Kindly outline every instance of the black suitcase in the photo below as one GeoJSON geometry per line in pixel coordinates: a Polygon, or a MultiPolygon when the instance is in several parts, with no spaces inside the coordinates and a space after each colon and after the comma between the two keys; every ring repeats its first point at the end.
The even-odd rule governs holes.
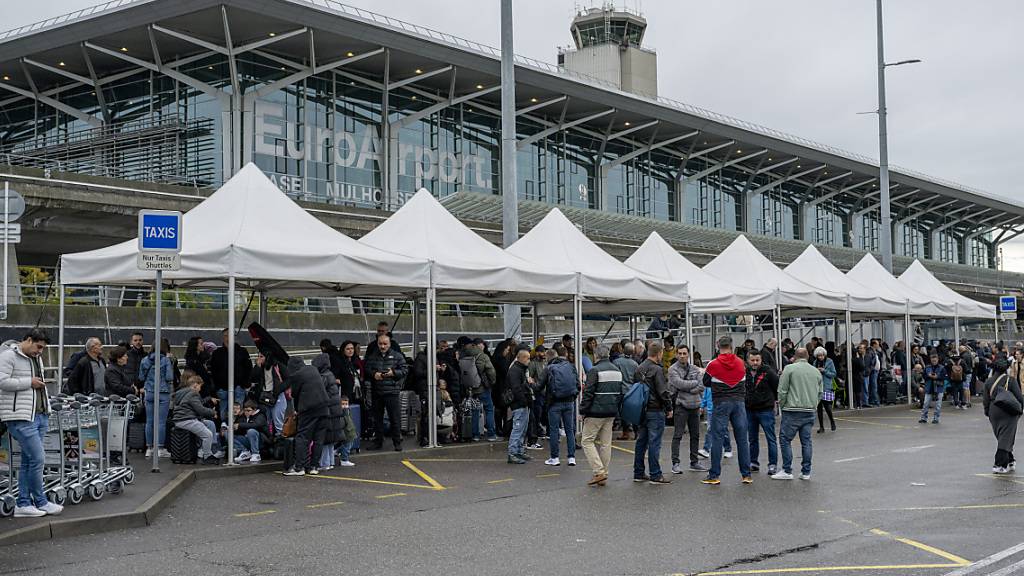
{"type": "Polygon", "coordinates": [[[198,457],[198,444],[196,436],[186,430],[175,427],[171,431],[169,437],[169,450],[171,454],[171,462],[178,464],[195,464],[198,457]]]}
{"type": "Polygon", "coordinates": [[[901,392],[901,388],[903,384],[900,380],[890,379],[885,382],[886,404],[897,404],[902,395],[901,392]]]}
{"type": "Polygon", "coordinates": [[[420,412],[420,400],[418,395],[413,391],[402,391],[400,394],[401,431],[407,435],[415,434],[419,422],[420,412]]]}
{"type": "Polygon", "coordinates": [[[128,451],[135,451],[142,452],[147,448],[145,434],[146,426],[145,422],[137,422],[133,421],[128,423],[127,444],[128,451]]]}
{"type": "Polygon", "coordinates": [[[464,406],[459,413],[459,438],[464,442],[471,441],[473,436],[472,428],[473,422],[473,417],[472,410],[469,408],[464,406]]]}

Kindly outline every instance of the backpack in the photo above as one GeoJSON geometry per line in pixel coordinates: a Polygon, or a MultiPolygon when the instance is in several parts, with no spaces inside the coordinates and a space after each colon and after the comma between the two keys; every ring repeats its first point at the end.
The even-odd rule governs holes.
{"type": "Polygon", "coordinates": [[[62,372],[65,380],[71,377],[72,374],[79,361],[87,352],[84,350],[80,350],[71,355],[66,365],[63,367],[62,372]]]}
{"type": "Polygon", "coordinates": [[[650,395],[650,389],[643,376],[641,379],[632,385],[622,398],[620,410],[620,417],[626,423],[632,425],[639,425],[642,421],[646,411],[650,395]]]}
{"type": "Polygon", "coordinates": [[[578,388],[576,384],[572,366],[569,362],[558,362],[547,366],[550,373],[548,379],[550,392],[552,397],[557,400],[561,399],[574,398],[578,392],[578,388]]]}
{"type": "Polygon", "coordinates": [[[459,358],[459,365],[461,378],[461,382],[464,387],[469,389],[472,394],[480,394],[482,390],[482,383],[480,374],[476,366],[476,357],[467,355],[459,358]]]}
{"type": "Polygon", "coordinates": [[[964,368],[960,362],[956,362],[952,364],[950,372],[950,380],[953,382],[963,382],[964,378],[964,368]]]}

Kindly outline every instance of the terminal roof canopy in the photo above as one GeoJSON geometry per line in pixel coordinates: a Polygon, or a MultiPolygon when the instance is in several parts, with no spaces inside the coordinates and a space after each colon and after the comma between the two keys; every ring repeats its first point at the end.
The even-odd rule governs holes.
{"type": "Polygon", "coordinates": [[[935,298],[903,283],[892,275],[870,254],[865,254],[857,264],[846,274],[849,278],[863,285],[871,286],[875,292],[889,300],[900,300],[906,303],[912,316],[933,317],[951,317],[955,314],[952,302],[935,298]]]}
{"type": "Polygon", "coordinates": [[[996,313],[996,306],[981,303],[961,295],[949,288],[931,274],[919,260],[915,260],[899,277],[899,281],[915,288],[928,295],[954,303],[958,317],[982,318],[989,319],[995,318],[996,313]]]}
{"type": "Polygon", "coordinates": [[[685,281],[657,278],[627,266],[603,250],[588,238],[556,208],[552,210],[531,230],[508,248],[507,252],[531,261],[546,263],[559,269],[579,274],[580,294],[587,300],[611,301],[632,300],[632,312],[683,309],[682,303],[687,300],[685,281]]]}
{"type": "Polygon", "coordinates": [[[832,292],[847,294],[849,298],[849,309],[855,312],[888,316],[892,315],[901,316],[906,313],[906,304],[904,298],[884,296],[873,289],[872,285],[858,282],[850,278],[837,268],[812,245],[808,245],[802,254],[785,268],[786,273],[810,285],[832,292]]]}
{"type": "Polygon", "coordinates": [[[425,189],[421,189],[388,219],[360,239],[361,244],[385,250],[393,250],[433,263],[433,286],[447,296],[463,296],[475,299],[516,302],[550,298],[552,294],[571,297],[576,288],[575,274],[568,270],[559,270],[545,267],[543,261],[534,254],[527,260],[510,254],[476,234],[456,218],[425,189]]]}
{"type": "Polygon", "coordinates": [[[656,232],[652,232],[644,242],[625,262],[630,267],[647,273],[653,276],[687,283],[687,292],[690,298],[690,308],[694,313],[724,312],[749,312],[770,309],[773,305],[774,292],[765,290],[761,291],[736,287],[706,273],[679,253],[656,232]]]}
{"type": "MultiPolygon", "coordinates": [[[[290,199],[251,162],[214,193],[183,216],[181,271],[163,273],[166,282],[191,287],[224,286],[232,274],[241,286],[275,292],[357,294],[393,293],[397,295],[415,293],[429,285],[429,262],[376,249],[359,243],[323,223],[290,199]]],[[[138,240],[134,239],[108,247],[86,252],[62,255],[60,278],[61,284],[130,285],[148,284],[154,282],[154,273],[137,269],[138,240]]]]}
{"type": "Polygon", "coordinates": [[[704,271],[732,286],[758,290],[771,290],[776,292],[772,303],[784,307],[811,310],[846,310],[846,295],[814,287],[786,273],[764,256],[745,236],[741,235],[716,257],[704,267],[704,271]]]}

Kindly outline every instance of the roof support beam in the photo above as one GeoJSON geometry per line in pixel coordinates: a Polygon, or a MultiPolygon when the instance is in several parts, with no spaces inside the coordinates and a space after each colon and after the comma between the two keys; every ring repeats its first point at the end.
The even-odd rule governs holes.
{"type": "Polygon", "coordinates": [[[532,104],[516,111],[516,116],[524,115],[537,110],[542,109],[553,104],[567,100],[568,96],[563,95],[558,97],[544,101],[532,104]]]}
{"type": "Polygon", "coordinates": [[[699,134],[699,131],[693,131],[686,134],[667,139],[647,146],[623,155],[610,162],[605,163],[602,168],[607,167],[608,170],[612,169],[639,156],[664,147],[679,141],[691,138],[699,134]]]}
{"type": "Polygon", "coordinates": [[[904,207],[903,214],[895,221],[897,225],[900,225],[918,218],[923,215],[935,210],[950,206],[960,201],[955,199],[938,205],[928,207],[922,210],[916,212],[910,213],[909,212],[910,205],[904,207]]]}
{"type": "Polygon", "coordinates": [[[444,109],[493,92],[500,91],[500,85],[495,86],[476,91],[459,97],[451,97],[447,100],[443,100],[424,109],[408,115],[396,121],[391,123],[393,130],[402,128],[444,109]]]}
{"type": "Polygon", "coordinates": [[[795,174],[791,174],[772,182],[759,187],[750,192],[751,194],[756,195],[785,183],[815,172],[825,169],[827,165],[821,165],[814,168],[809,169],[795,174]]]}
{"type": "MultiPolygon", "coordinates": [[[[819,197],[815,198],[807,203],[807,207],[812,207],[827,201],[832,198],[863,185],[875,181],[875,177],[855,185],[831,191],[819,197]]],[[[849,176],[853,174],[852,172],[847,172],[841,175],[827,179],[816,184],[810,191],[813,192],[813,189],[819,187],[824,188],[825,185],[832,182],[849,176]]]]}
{"type": "MultiPolygon", "coordinates": [[[[301,67],[300,71],[257,89],[255,93],[257,97],[264,97],[283,88],[296,82],[314,75],[335,69],[368,58],[378,55],[384,52],[384,48],[380,48],[368,52],[322,65],[316,68],[306,67],[301,67]]],[[[344,75],[353,79],[366,80],[358,76],[349,74],[339,71],[339,75],[344,75]]],[[[379,83],[376,87],[382,87],[379,83]]]]}
{"type": "Polygon", "coordinates": [[[419,73],[411,77],[405,78],[405,79],[389,83],[389,88],[392,90],[418,82],[431,77],[446,73],[454,69],[453,65],[449,65],[444,67],[427,72],[419,73]]]}
{"type": "Polygon", "coordinates": [[[35,83],[27,67],[24,63],[20,63],[31,90],[26,90],[0,81],[0,89],[4,89],[19,95],[34,99],[38,102],[49,106],[70,115],[83,121],[94,127],[99,127],[104,124],[101,120],[64,103],[39,93],[35,83]]]}
{"type": "Polygon", "coordinates": [[[596,119],[616,112],[615,108],[611,108],[600,112],[586,116],[582,118],[568,122],[564,122],[564,108],[563,111],[563,119],[557,124],[519,141],[517,144],[517,149],[523,149],[527,146],[552,134],[592,121],[596,119]]]}
{"type": "Polygon", "coordinates": [[[752,175],[759,175],[766,172],[769,172],[777,168],[790,164],[799,160],[800,159],[795,157],[790,159],[779,162],[765,167],[757,170],[752,175]]]}
{"type": "MultiPolygon", "coordinates": [[[[653,121],[630,127],[626,129],[609,135],[607,139],[609,141],[616,140],[634,132],[655,126],[659,123],[658,119],[653,121]]],[[[699,130],[692,133],[695,134],[699,133],[699,130]]]]}
{"type": "Polygon", "coordinates": [[[159,65],[110,49],[88,42],[83,43],[87,48],[130,63],[144,69],[164,74],[211,96],[220,99],[228,97],[226,93],[219,89],[180,72],[165,65],[159,65]]]}

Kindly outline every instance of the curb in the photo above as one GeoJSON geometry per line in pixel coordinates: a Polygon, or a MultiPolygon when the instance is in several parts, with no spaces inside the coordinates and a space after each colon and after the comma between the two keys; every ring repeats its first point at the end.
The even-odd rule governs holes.
{"type": "MultiPolygon", "coordinates": [[[[260,464],[221,466],[184,470],[134,510],[129,512],[102,514],[63,520],[55,520],[12,530],[0,535],[0,547],[36,542],[60,538],[100,533],[148,526],[154,523],[161,513],[194,484],[198,481],[275,472],[281,470],[281,463],[276,460],[260,464]]],[[[392,457],[407,458],[409,454],[437,454],[439,448],[417,448],[397,452],[384,450],[359,453],[360,459],[392,457]]],[[[503,443],[480,443],[446,445],[441,449],[456,449],[469,447],[504,446],[503,443]]]]}

